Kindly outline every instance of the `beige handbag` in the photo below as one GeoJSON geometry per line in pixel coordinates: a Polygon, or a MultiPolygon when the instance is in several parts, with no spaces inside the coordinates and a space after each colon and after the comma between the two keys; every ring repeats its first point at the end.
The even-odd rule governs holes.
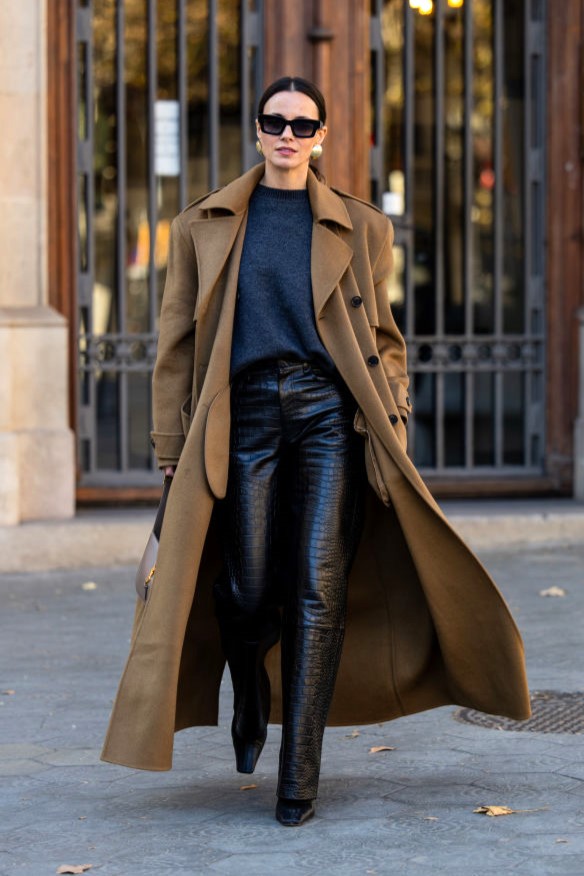
{"type": "Polygon", "coordinates": [[[164,478],[162,494],[152,532],[151,532],[136,574],[135,585],[138,596],[146,603],[147,598],[154,579],[159,542],[163,521],[165,509],[172,480],[172,476],[168,475],[164,478]]]}

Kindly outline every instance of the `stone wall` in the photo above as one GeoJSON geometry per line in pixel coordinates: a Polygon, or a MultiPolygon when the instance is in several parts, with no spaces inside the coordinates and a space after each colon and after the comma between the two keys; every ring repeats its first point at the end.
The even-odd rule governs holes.
{"type": "Polygon", "coordinates": [[[0,525],[9,525],[32,519],[67,518],[74,514],[75,480],[74,437],[68,423],[68,341],[66,320],[47,305],[46,181],[46,0],[19,0],[18,3],[0,2],[0,232],[0,525]]]}

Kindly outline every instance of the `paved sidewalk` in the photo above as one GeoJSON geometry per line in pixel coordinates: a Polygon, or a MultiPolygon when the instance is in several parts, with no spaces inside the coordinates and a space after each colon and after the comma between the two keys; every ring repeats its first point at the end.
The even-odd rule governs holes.
{"type": "MultiPolygon", "coordinates": [[[[156,514],[153,507],[128,507],[124,508],[81,508],[73,519],[60,521],[31,521],[15,527],[0,527],[0,573],[72,569],[82,566],[97,567],[108,565],[134,565],[141,555],[156,514]]],[[[470,500],[444,501],[440,503],[452,524],[466,541],[475,549],[509,548],[538,544],[558,545],[584,542],[584,503],[567,498],[543,499],[470,500]]]]}
{"type": "MultiPolygon", "coordinates": [[[[167,773],[140,772],[101,763],[98,757],[116,685],[126,655],[133,607],[131,567],[1,576],[0,655],[0,783],[0,875],[5,876],[46,876],[63,864],[92,864],[91,875],[114,876],[313,874],[412,874],[580,876],[584,873],[584,736],[490,730],[458,722],[449,707],[371,727],[327,730],[317,817],[299,829],[283,829],[273,818],[279,727],[271,726],[268,743],[253,778],[236,774],[229,739],[229,687],[224,680],[220,728],[187,729],[176,736],[174,769],[167,773]],[[472,813],[482,803],[530,811],[494,818],[472,813]],[[391,745],[396,750],[370,754],[370,746],[391,745]],[[258,787],[241,791],[250,782],[258,787]]],[[[573,691],[582,687],[582,620],[584,616],[584,545],[550,548],[480,553],[506,595],[526,639],[531,689],[573,691]],[[553,585],[566,589],[564,597],[544,598],[538,593],[553,585]]]]}

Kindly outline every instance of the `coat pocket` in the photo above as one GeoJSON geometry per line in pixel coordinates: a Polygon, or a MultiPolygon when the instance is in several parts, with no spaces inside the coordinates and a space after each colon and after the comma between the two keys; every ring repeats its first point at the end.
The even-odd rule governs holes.
{"type": "Polygon", "coordinates": [[[369,482],[377,496],[386,506],[391,507],[391,502],[389,492],[385,483],[382,477],[371,434],[367,426],[365,418],[360,408],[355,413],[354,424],[354,428],[358,433],[366,438],[365,451],[365,462],[367,477],[369,482]]]}
{"type": "Polygon", "coordinates": [[[192,404],[192,394],[189,394],[181,406],[180,412],[182,428],[185,438],[187,437],[190,427],[192,418],[191,410],[192,404]]]}
{"type": "Polygon", "coordinates": [[[226,493],[229,462],[229,447],[231,414],[230,409],[230,385],[228,384],[214,396],[208,408],[205,426],[204,445],[204,461],[206,474],[209,487],[214,496],[219,499],[224,498],[226,493]]]}

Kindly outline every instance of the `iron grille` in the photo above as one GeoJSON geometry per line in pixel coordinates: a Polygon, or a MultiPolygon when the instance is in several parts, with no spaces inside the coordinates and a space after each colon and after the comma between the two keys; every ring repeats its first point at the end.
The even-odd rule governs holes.
{"type": "Polygon", "coordinates": [[[156,353],[157,328],[164,278],[169,227],[172,217],[194,198],[228,181],[255,163],[255,108],[262,84],[262,0],[79,0],[77,7],[78,140],[77,149],[78,209],[78,335],[80,374],[78,401],[79,462],[81,485],[145,485],[159,483],[160,478],[149,442],[151,374],[156,353]]]}
{"type": "Polygon", "coordinates": [[[558,733],[579,734],[584,733],[584,695],[579,692],[564,692],[550,690],[531,693],[532,716],[528,719],[521,721],[490,715],[465,708],[456,711],[453,716],[458,721],[489,729],[520,732],[558,733]]]}
{"type": "Polygon", "coordinates": [[[545,79],[544,0],[519,0],[511,5],[500,0],[373,0],[371,26],[372,115],[371,196],[392,219],[396,233],[397,276],[389,290],[398,323],[407,338],[415,414],[409,426],[410,452],[422,473],[465,478],[493,474],[540,475],[544,467],[544,169],[545,79]]]}

